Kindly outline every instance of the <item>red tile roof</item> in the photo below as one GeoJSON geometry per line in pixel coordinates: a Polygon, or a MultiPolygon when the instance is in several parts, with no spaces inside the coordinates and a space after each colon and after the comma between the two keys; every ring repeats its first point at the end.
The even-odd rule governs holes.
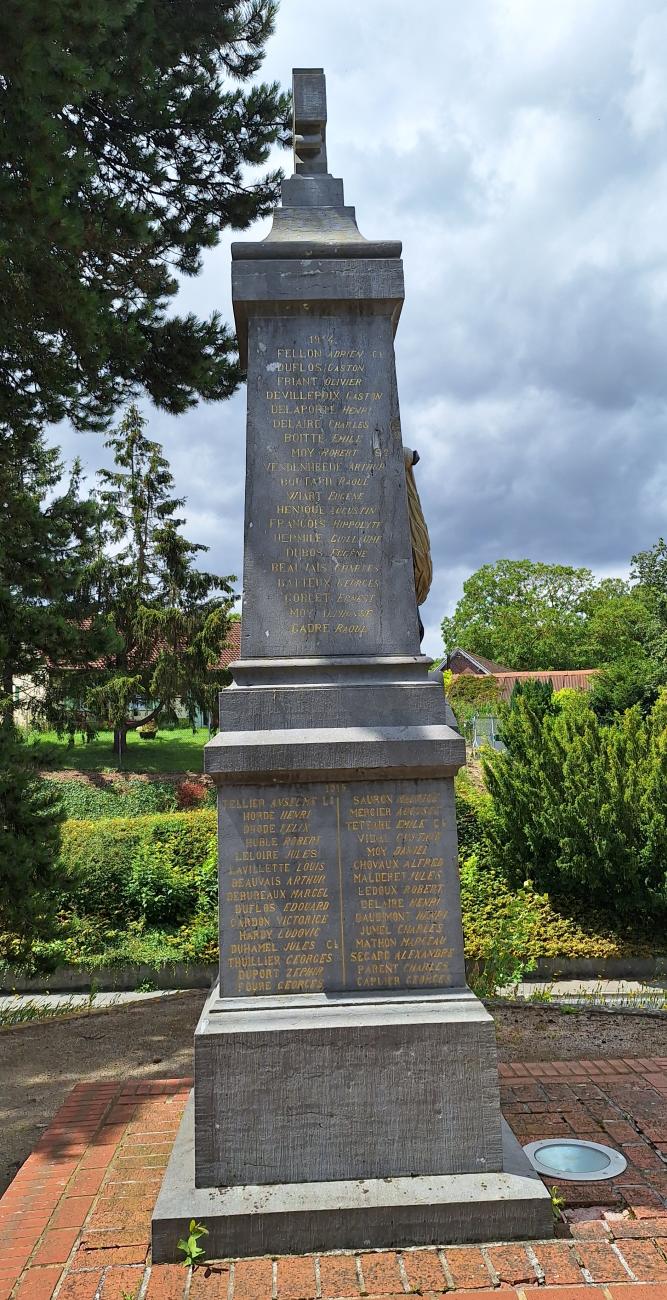
{"type": "Polygon", "coordinates": [[[555,691],[568,688],[584,691],[591,690],[593,683],[593,679],[599,670],[593,669],[577,670],[514,671],[499,671],[494,674],[499,684],[500,690],[500,698],[509,701],[516,681],[533,680],[551,682],[555,691]]]}
{"type": "MultiPolygon", "coordinates": [[[[240,657],[241,619],[236,619],[229,622],[226,640],[216,667],[227,669],[230,664],[240,657]]],[[[47,660],[47,667],[75,671],[84,667],[87,671],[97,669],[106,669],[109,662],[108,657],[102,657],[91,661],[84,665],[57,664],[51,660],[47,660]]],[[[159,641],[152,650],[156,656],[159,649],[159,641]]]]}
{"type": "Polygon", "coordinates": [[[218,662],[218,667],[227,669],[229,665],[240,657],[241,619],[230,621],[225,644],[218,662]]]}

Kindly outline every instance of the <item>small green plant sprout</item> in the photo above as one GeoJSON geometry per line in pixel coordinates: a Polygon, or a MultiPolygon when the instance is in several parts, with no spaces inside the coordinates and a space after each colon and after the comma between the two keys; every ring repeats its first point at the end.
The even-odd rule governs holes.
{"type": "Polygon", "coordinates": [[[137,1292],[133,1291],[131,1292],[123,1290],[120,1295],[120,1300],[137,1300],[137,1292]]]}
{"type": "Polygon", "coordinates": [[[195,1267],[205,1259],[206,1252],[203,1247],[199,1246],[199,1239],[204,1235],[208,1235],[208,1230],[205,1225],[198,1223],[193,1218],[189,1224],[187,1238],[181,1238],[178,1242],[177,1249],[184,1253],[183,1265],[195,1267]]]}
{"type": "Polygon", "coordinates": [[[549,1004],[553,999],[553,984],[534,988],[526,1000],[532,1003],[540,1003],[549,1004]]]}
{"type": "Polygon", "coordinates": [[[556,1222],[560,1221],[561,1214],[566,1202],[559,1188],[554,1185],[549,1189],[550,1193],[553,1217],[556,1222]]]}

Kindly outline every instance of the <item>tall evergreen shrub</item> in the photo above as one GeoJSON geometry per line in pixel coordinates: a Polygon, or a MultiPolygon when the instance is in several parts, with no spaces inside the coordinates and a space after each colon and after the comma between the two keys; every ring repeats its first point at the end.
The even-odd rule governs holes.
{"type": "Polygon", "coordinates": [[[620,920],[631,921],[633,908],[656,915],[667,914],[667,691],[663,691],[645,721],[638,706],[628,710],[610,726],[601,726],[586,695],[565,690],[553,697],[553,706],[542,713],[525,694],[515,698],[504,722],[503,736],[507,751],[487,753],[484,758],[485,775],[494,806],[488,832],[492,861],[515,887],[530,878],[539,888],[606,909],[620,920]]]}
{"type": "Polygon", "coordinates": [[[64,816],[55,786],[40,776],[29,751],[14,728],[7,724],[0,726],[0,950],[3,946],[1,934],[11,931],[18,942],[27,941],[36,933],[49,910],[48,891],[53,882],[60,845],[60,824],[64,816]]]}

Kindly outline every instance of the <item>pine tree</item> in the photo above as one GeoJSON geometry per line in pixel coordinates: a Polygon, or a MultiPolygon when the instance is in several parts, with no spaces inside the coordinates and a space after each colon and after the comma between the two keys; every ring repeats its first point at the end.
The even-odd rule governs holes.
{"type": "Polygon", "coordinates": [[[40,776],[16,730],[6,718],[0,728],[0,950],[3,956],[18,957],[17,941],[30,939],[50,913],[48,888],[53,879],[59,847],[59,826],[64,816],[59,803],[56,787],[40,776]]]}
{"type": "Polygon", "coordinates": [[[233,603],[232,577],[224,577],[194,568],[194,557],[209,548],[186,540],[181,531],[184,520],[176,515],[185,502],[172,496],[173,479],[160,445],[144,435],[145,420],[133,404],[107,444],[114,452],[116,469],[99,471],[101,518],[97,560],[91,571],[90,602],[113,625],[116,640],[112,650],[94,667],[95,687],[88,688],[89,675],[84,675],[77,694],[114,727],[114,750],[120,757],[125,747],[127,733],[161,716],[173,716],[176,700],[182,701],[192,722],[197,709],[209,709],[216,686],[224,685],[224,676],[216,668],[227,632],[229,611],[233,603]],[[140,717],[132,718],[129,705],[138,697],[150,702],[150,709],[140,717]]]}
{"type": "Polygon", "coordinates": [[[275,84],[248,84],[258,72],[277,11],[275,0],[48,0],[4,0],[0,10],[0,293],[2,304],[2,347],[0,351],[0,428],[14,433],[68,417],[79,427],[106,427],[115,408],[141,388],[170,412],[184,411],[200,396],[211,400],[229,396],[239,381],[234,334],[214,315],[208,321],[169,313],[178,273],[193,276],[200,268],[202,251],[215,245],[224,227],[244,228],[275,205],[279,172],[254,177],[248,169],[265,163],[273,143],[285,139],[288,101],[275,84]]]}
{"type": "Polygon", "coordinates": [[[110,640],[107,621],[92,610],[87,594],[88,570],[96,554],[98,508],[93,501],[81,499],[81,468],[76,462],[64,490],[58,493],[64,470],[57,451],[46,446],[43,437],[26,433],[0,437],[0,711],[6,726],[12,727],[15,689],[20,689],[20,701],[34,717],[66,727],[72,721],[65,704],[66,678],[55,665],[65,665],[68,669],[90,662],[110,640]]]}
{"type": "Polygon", "coordinates": [[[539,887],[576,902],[579,909],[593,903],[622,922],[667,914],[667,821],[664,810],[667,793],[667,691],[662,691],[649,717],[644,719],[638,706],[628,710],[606,727],[600,724],[586,694],[569,690],[554,695],[553,706],[540,714],[525,694],[517,695],[503,725],[506,752],[489,752],[483,761],[493,808],[488,831],[492,861],[515,886],[530,878],[539,887]]]}

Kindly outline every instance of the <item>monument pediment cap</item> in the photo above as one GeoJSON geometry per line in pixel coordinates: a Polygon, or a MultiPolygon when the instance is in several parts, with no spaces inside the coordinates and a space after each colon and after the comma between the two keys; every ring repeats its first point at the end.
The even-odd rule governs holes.
{"type": "Polygon", "coordinates": [[[294,174],[281,181],[282,206],[275,209],[271,231],[263,240],[255,242],[236,242],[232,244],[232,259],[236,261],[283,258],[297,259],[334,258],[401,258],[401,242],[367,240],[358,229],[354,207],[345,205],[343,180],[328,173],[326,149],[326,86],[322,68],[293,69],[293,106],[294,174]]]}

